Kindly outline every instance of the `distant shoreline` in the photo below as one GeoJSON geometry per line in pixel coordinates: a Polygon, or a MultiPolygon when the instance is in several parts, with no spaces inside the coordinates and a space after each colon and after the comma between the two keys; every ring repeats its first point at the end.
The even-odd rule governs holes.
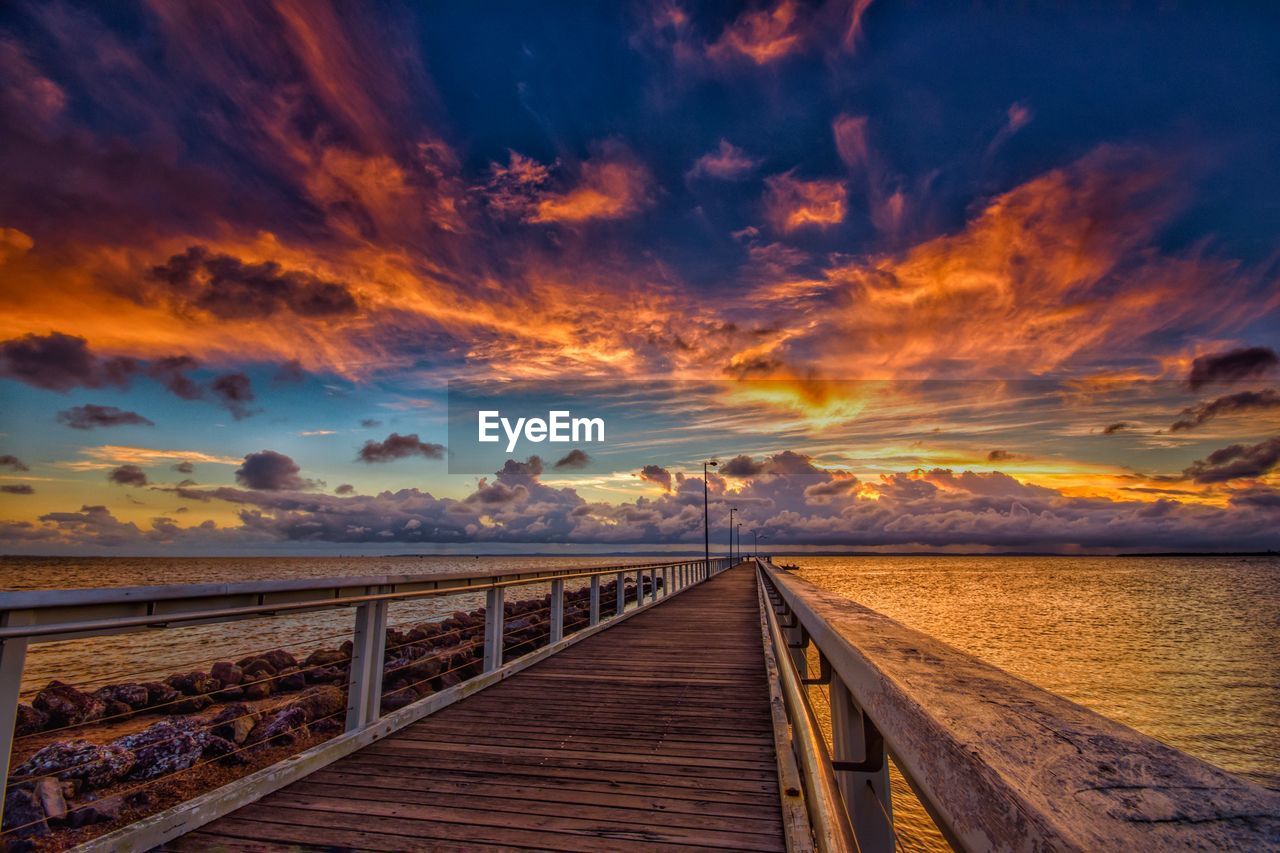
{"type": "MultiPolygon", "coordinates": [[[[429,559],[476,559],[499,558],[514,559],[537,558],[543,559],[564,558],[580,559],[593,558],[632,558],[647,557],[701,559],[703,551],[674,551],[640,550],[629,551],[577,553],[554,552],[531,552],[440,554],[380,554],[271,554],[175,555],[97,554],[89,555],[67,554],[0,554],[0,560],[32,559],[51,560],[92,559],[429,559]]],[[[1229,552],[1205,551],[1076,553],[1028,551],[974,552],[905,552],[831,551],[813,552],[773,549],[767,552],[773,556],[794,557],[839,557],[843,558],[890,557],[943,557],[966,558],[999,557],[1094,558],[1240,557],[1280,557],[1280,550],[1229,552]]],[[[713,557],[726,555],[713,551],[713,557]]]]}

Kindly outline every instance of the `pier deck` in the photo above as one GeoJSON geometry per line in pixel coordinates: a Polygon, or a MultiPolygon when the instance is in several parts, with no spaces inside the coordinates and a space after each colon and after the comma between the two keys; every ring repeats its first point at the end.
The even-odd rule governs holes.
{"type": "Polygon", "coordinates": [[[757,850],[784,850],[777,767],[753,569],[744,564],[725,572],[482,691],[170,843],[168,849],[185,851],[344,848],[378,850],[516,848],[579,850],[650,850],[663,847],[757,850]]]}

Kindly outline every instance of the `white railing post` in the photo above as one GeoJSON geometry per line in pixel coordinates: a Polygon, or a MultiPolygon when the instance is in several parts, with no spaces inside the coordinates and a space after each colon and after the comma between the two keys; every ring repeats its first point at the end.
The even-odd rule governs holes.
{"type": "Polygon", "coordinates": [[[564,583],[562,579],[552,580],[550,595],[551,600],[550,611],[550,632],[549,643],[553,644],[563,639],[564,633],[564,583]]]}
{"type": "Polygon", "coordinates": [[[670,594],[671,590],[672,568],[665,566],[662,569],[662,578],[663,582],[662,589],[662,594],[664,598],[670,594]]]}
{"type": "MultiPolygon", "coordinates": [[[[3,820],[4,801],[7,790],[11,751],[15,732],[22,677],[29,640],[24,637],[0,640],[0,821],[3,820]]],[[[0,620],[0,626],[15,627],[34,624],[34,614],[28,610],[6,612],[0,620]]]]}
{"type": "Polygon", "coordinates": [[[888,758],[882,739],[869,718],[858,708],[846,686],[838,674],[833,672],[830,687],[830,699],[835,775],[846,805],[860,850],[866,853],[892,853],[896,847],[892,826],[892,809],[889,782],[888,758]]]}
{"type": "Polygon", "coordinates": [[[388,605],[386,601],[376,601],[358,605],[356,609],[352,656],[348,678],[348,689],[346,723],[346,731],[352,731],[366,727],[378,718],[380,710],[388,605]]]}
{"type": "Polygon", "coordinates": [[[625,583],[626,577],[625,573],[619,572],[616,578],[616,607],[615,616],[622,614],[625,608],[625,583]]]}
{"type": "Polygon", "coordinates": [[[590,599],[589,626],[599,625],[600,619],[601,604],[600,597],[600,575],[593,575],[590,580],[590,599]]]}
{"type": "Polygon", "coordinates": [[[656,602],[658,597],[657,586],[657,569],[650,569],[648,574],[649,576],[649,599],[651,603],[656,602]]]}
{"type": "Polygon", "coordinates": [[[493,587],[486,592],[486,612],[483,667],[485,672],[494,671],[503,664],[503,653],[505,589],[501,587],[493,587]]]}

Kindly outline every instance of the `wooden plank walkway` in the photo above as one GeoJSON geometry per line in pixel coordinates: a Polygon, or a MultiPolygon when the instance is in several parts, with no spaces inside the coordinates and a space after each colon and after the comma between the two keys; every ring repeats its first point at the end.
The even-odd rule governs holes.
{"type": "Polygon", "coordinates": [[[741,565],[602,632],[168,845],[168,849],[185,851],[307,849],[420,850],[535,849],[609,851],[706,848],[759,851],[784,849],[774,744],[754,578],[752,569],[741,565]]]}

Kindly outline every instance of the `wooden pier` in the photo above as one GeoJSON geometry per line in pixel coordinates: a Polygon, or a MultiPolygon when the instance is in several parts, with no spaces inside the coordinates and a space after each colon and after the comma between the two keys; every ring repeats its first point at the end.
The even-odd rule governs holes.
{"type": "Polygon", "coordinates": [[[565,850],[650,850],[662,846],[760,851],[784,849],[777,768],[754,569],[743,563],[659,606],[588,639],[169,844],[169,849],[186,851],[339,848],[382,850],[517,847],[565,850]]]}
{"type": "MultiPolygon", "coordinates": [[[[10,753],[27,644],[340,609],[353,614],[344,731],[289,757],[84,842],[82,851],[128,853],[159,848],[178,851],[551,849],[558,850],[786,850],[792,853],[894,853],[899,847],[889,782],[891,760],[951,846],[962,851],[1231,849],[1280,851],[1280,796],[1064,699],[762,560],[712,560],[584,568],[11,593],[0,597],[0,760],[10,753]],[[390,636],[401,638],[387,619],[391,603],[482,595],[486,606],[466,630],[472,653],[465,677],[394,710],[382,710],[390,636]],[[530,624],[505,594],[545,590],[545,631],[532,651],[522,634],[530,624]],[[820,723],[813,702],[817,696],[830,715],[820,723]]],[[[9,779],[2,761],[6,791],[53,775],[9,779]]]]}

